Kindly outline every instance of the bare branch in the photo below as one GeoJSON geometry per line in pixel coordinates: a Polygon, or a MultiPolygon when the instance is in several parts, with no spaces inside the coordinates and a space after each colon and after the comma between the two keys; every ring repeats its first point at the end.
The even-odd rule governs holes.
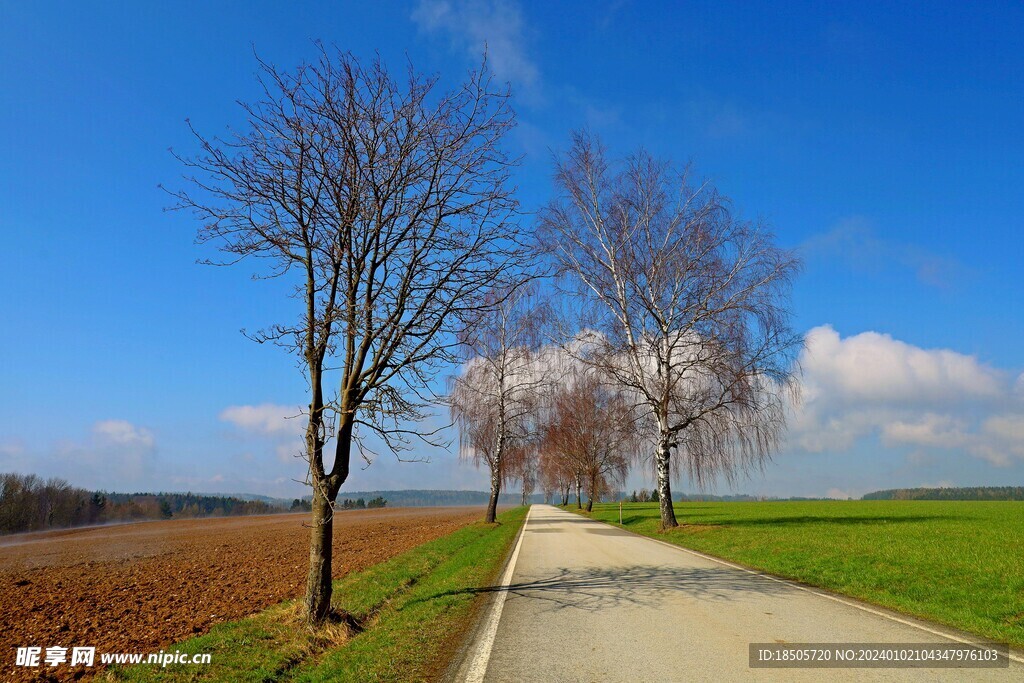
{"type": "Polygon", "coordinates": [[[193,132],[200,151],[195,157],[177,156],[186,169],[186,189],[172,192],[176,209],[188,210],[201,222],[197,241],[216,244],[229,264],[252,261],[256,278],[286,278],[301,305],[295,317],[248,336],[286,348],[300,358],[311,392],[305,447],[313,493],[314,529],[307,597],[311,621],[322,621],[330,604],[330,546],[333,503],[350,470],[353,443],[369,463],[365,438],[374,435],[396,454],[418,442],[441,445],[435,434],[419,434],[407,426],[426,417],[437,372],[458,359],[459,333],[521,281],[532,254],[521,229],[509,171],[515,162],[503,149],[503,140],[515,123],[507,88],[495,86],[485,64],[456,89],[442,92],[436,79],[410,69],[402,81],[393,77],[379,59],[363,64],[349,53],[321,48],[317,59],[288,73],[261,59],[262,99],[241,104],[248,126],[222,139],[193,132]],[[335,455],[329,469],[324,458],[327,433],[334,433],[335,455]],[[325,401],[323,383],[334,381],[338,388],[335,400],[325,401]]]}
{"type": "Polygon", "coordinates": [[[556,163],[556,182],[561,193],[539,216],[545,247],[571,285],[590,329],[570,352],[631,394],[645,412],[644,432],[654,445],[664,526],[675,526],[669,481],[672,469],[682,467],[698,485],[762,466],[775,450],[785,427],[784,401],[795,390],[794,361],[803,339],[790,329],[789,286],[800,265],[793,254],[775,246],[772,235],[761,226],[736,219],[723,198],[707,183],[692,187],[686,174],[642,151],[627,158],[613,170],[600,143],[586,133],[577,133],[567,154],[556,163]]]}

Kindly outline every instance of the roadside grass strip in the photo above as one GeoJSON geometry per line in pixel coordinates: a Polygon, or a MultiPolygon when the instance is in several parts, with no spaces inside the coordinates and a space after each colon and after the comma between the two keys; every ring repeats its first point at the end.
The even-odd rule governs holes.
{"type": "MultiPolygon", "coordinates": [[[[623,528],[727,560],[757,570],[870,602],[902,613],[926,619],[1019,648],[1024,644],[1024,502],[924,501],[773,501],[769,502],[708,502],[676,503],[675,508],[680,527],[661,532],[658,504],[623,503],[623,528]]],[[[618,526],[619,505],[597,504],[591,517],[618,526]]]]}
{"type": "Polygon", "coordinates": [[[207,665],[172,664],[164,668],[148,665],[109,669],[104,675],[110,681],[383,681],[407,682],[435,680],[444,670],[469,625],[477,594],[494,580],[526,516],[526,507],[502,512],[497,525],[473,524],[363,571],[335,581],[333,607],[342,616],[315,634],[301,622],[301,600],[286,601],[241,620],[215,626],[209,633],[164,648],[166,652],[211,653],[211,663],[207,665]]]}

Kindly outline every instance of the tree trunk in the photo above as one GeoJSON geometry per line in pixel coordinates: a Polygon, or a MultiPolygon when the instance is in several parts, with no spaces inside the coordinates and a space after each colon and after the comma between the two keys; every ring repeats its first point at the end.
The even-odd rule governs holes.
{"type": "Polygon", "coordinates": [[[331,576],[333,541],[333,508],[325,493],[323,486],[314,486],[312,506],[312,521],[309,564],[306,593],[306,610],[308,622],[314,625],[322,624],[326,619],[330,611],[332,592],[332,580],[331,576]]]}
{"type": "Polygon", "coordinates": [[[525,507],[527,504],[527,495],[525,485],[522,492],[522,496],[521,505],[525,507]]]}
{"type": "Polygon", "coordinates": [[[309,461],[313,492],[310,537],[309,564],[305,600],[305,616],[308,624],[314,627],[324,623],[330,611],[332,588],[331,578],[333,539],[333,511],[326,487],[326,477],[323,467],[323,443],[321,431],[323,423],[322,378],[311,348],[308,356],[313,394],[311,398],[309,422],[306,431],[306,450],[309,461]]]}
{"type": "Polygon", "coordinates": [[[587,512],[592,512],[593,504],[594,500],[592,494],[589,494],[586,509],[587,512]]]}
{"type": "Polygon", "coordinates": [[[496,467],[491,471],[491,482],[490,495],[485,520],[486,523],[495,523],[496,519],[496,509],[500,492],[501,479],[496,467]]]}
{"type": "Polygon", "coordinates": [[[567,484],[564,491],[562,498],[562,507],[568,506],[569,502],[569,499],[571,484],[567,484]]]}
{"type": "Polygon", "coordinates": [[[577,509],[582,509],[581,484],[579,477],[578,476],[575,481],[575,489],[577,501],[577,509]]]}
{"type": "Polygon", "coordinates": [[[657,480],[661,520],[661,528],[666,529],[678,526],[673,507],[670,480],[670,446],[666,440],[661,440],[656,454],[657,480]]]}
{"type": "Polygon", "coordinates": [[[322,443],[318,439],[319,422],[312,422],[309,438],[314,439],[317,459],[311,463],[311,472],[313,492],[309,563],[305,601],[307,623],[314,627],[322,625],[330,614],[332,594],[332,573],[334,504],[341,486],[347,478],[350,465],[352,425],[351,420],[343,420],[344,424],[339,431],[334,465],[330,474],[324,473],[322,467],[322,443]]]}

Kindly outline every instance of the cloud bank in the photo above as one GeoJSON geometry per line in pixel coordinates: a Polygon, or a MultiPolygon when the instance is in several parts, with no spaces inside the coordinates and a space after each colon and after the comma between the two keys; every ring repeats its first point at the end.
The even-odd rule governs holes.
{"type": "Polygon", "coordinates": [[[806,349],[801,355],[803,402],[794,408],[789,438],[790,447],[811,452],[846,452],[861,439],[875,436],[883,446],[920,455],[925,451],[962,452],[997,466],[1007,466],[1024,456],[1024,375],[1019,377],[982,363],[972,356],[944,349],[923,349],[873,331],[843,338],[829,325],[814,328],[808,333],[806,349]]]}

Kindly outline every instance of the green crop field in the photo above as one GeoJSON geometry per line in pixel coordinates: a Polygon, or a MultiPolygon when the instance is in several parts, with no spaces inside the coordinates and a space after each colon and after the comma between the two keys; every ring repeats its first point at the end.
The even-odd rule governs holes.
{"type": "MultiPolygon", "coordinates": [[[[1024,646],[1024,502],[876,501],[817,501],[809,502],[678,503],[675,507],[680,528],[660,533],[657,503],[623,504],[623,525],[628,529],[771,573],[851,596],[1017,646],[1024,646]]],[[[593,518],[618,524],[618,504],[595,505],[593,518]]]]}

